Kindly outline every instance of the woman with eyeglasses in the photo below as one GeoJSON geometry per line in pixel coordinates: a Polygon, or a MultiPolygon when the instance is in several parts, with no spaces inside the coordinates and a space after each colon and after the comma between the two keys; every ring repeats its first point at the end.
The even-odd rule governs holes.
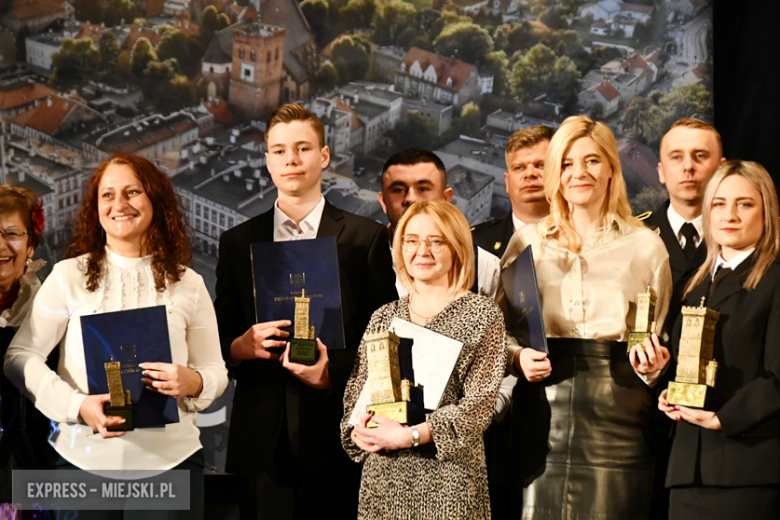
{"type": "MultiPolygon", "coordinates": [[[[189,470],[191,510],[158,512],[154,518],[203,518],[204,457],[195,415],[223,393],[228,381],[220,346],[214,309],[202,277],[187,267],[191,251],[178,197],[169,178],[147,159],[133,155],[119,154],[102,163],[92,177],[75,225],[67,260],[57,263],[39,291],[29,316],[11,344],[5,358],[5,375],[23,392],[33,399],[37,408],[57,424],[57,433],[49,441],[60,456],[54,466],[59,469],[103,470],[107,469],[163,471],[173,469],[189,470]],[[107,416],[104,406],[111,401],[109,394],[90,395],[80,317],[94,314],[159,306],[165,307],[172,362],[166,363],[151,359],[139,359],[146,391],[175,397],[179,422],[125,432],[108,429],[126,420],[115,416],[107,416]],[[45,364],[46,357],[57,347],[61,358],[55,372],[45,364]]],[[[78,511],[78,518],[148,518],[148,513],[137,511],[78,511]]]]}
{"type": "Polygon", "coordinates": [[[552,214],[538,223],[525,226],[512,237],[501,263],[506,269],[526,247],[532,246],[549,349],[548,357],[523,370],[520,346],[511,345],[509,369],[524,379],[526,400],[514,404],[513,413],[521,414],[525,423],[517,441],[524,463],[523,519],[587,519],[636,520],[648,518],[654,465],[650,439],[655,396],[653,388],[670,357],[668,350],[659,343],[672,293],[672,278],[666,249],[660,237],[632,216],[614,134],[605,124],[581,115],[566,119],[551,140],[545,160],[544,186],[552,214]],[[636,319],[638,294],[649,290],[656,299],[653,336],[642,345],[626,345],[636,319]]]}
{"type": "MultiPolygon", "coordinates": [[[[29,312],[34,298],[41,286],[37,273],[46,263],[42,260],[33,260],[35,249],[40,242],[45,223],[42,199],[30,189],[20,186],[0,185],[0,348],[3,355],[29,312]]],[[[16,469],[42,469],[51,465],[56,458],[56,454],[47,442],[50,429],[49,420],[36,409],[32,402],[21,396],[15,386],[0,373],[0,390],[2,394],[2,435],[0,445],[0,502],[11,503],[11,470],[16,469]]],[[[51,359],[50,364],[56,364],[56,359],[51,359]]]]}
{"type": "Polygon", "coordinates": [[[359,508],[359,519],[415,518],[482,519],[490,517],[487,476],[484,454],[483,434],[490,423],[500,383],[503,379],[505,358],[504,320],[499,309],[492,300],[470,292],[474,277],[474,255],[470,230],[464,215],[453,205],[443,201],[420,201],[407,210],[397,225],[393,243],[393,251],[400,281],[409,289],[410,294],[375,311],[365,333],[372,334],[386,330],[395,316],[465,343],[438,409],[426,416],[425,422],[407,427],[389,418],[363,413],[354,427],[349,424],[353,409],[367,378],[366,343],[362,342],[344,397],[345,411],[342,423],[342,442],[349,456],[363,466],[359,508]],[[368,420],[380,426],[367,428],[368,420]]]}
{"type": "MultiPolygon", "coordinates": [[[[665,484],[671,488],[669,520],[707,519],[712,520],[743,518],[754,520],[775,520],[780,518],[780,262],[780,209],[774,184],[766,169],[754,162],[732,160],[720,167],[708,185],[703,198],[704,238],[707,249],[707,259],[685,288],[685,305],[697,307],[701,304],[720,313],[714,335],[713,356],[718,365],[714,387],[707,388],[708,402],[705,410],[667,403],[667,389],[658,398],[658,408],[677,424],[665,484]]],[[[672,350],[678,358],[683,322],[679,316],[672,331],[672,350]]],[[[667,377],[675,380],[675,371],[669,370],[667,377]]]]}

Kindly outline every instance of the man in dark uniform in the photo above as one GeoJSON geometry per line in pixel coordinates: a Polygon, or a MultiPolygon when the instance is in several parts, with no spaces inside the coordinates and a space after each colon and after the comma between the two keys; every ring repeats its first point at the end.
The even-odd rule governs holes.
{"type": "Polygon", "coordinates": [[[501,258],[513,233],[525,224],[535,222],[549,214],[549,204],[545,198],[543,180],[544,160],[553,132],[551,128],[539,125],[520,129],[513,134],[505,145],[505,154],[507,169],[504,175],[507,192],[513,209],[506,217],[498,220],[492,220],[476,226],[473,230],[473,239],[476,245],[492,253],[501,258]]]}
{"type": "MultiPolygon", "coordinates": [[[[676,121],[662,139],[660,147],[660,159],[658,170],[660,182],[666,186],[670,198],[643,221],[647,226],[657,231],[667,247],[674,282],[675,302],[679,300],[686,283],[706,259],[706,247],[703,247],[702,207],[703,195],[708,183],[720,165],[727,161],[722,154],[721,137],[715,128],[702,120],[687,118],[676,121]]],[[[669,316],[672,321],[676,315],[672,315],[670,310],[669,316]]]]}
{"type": "MultiPolygon", "coordinates": [[[[666,186],[670,198],[652,214],[640,216],[648,227],[655,230],[663,240],[668,251],[673,280],[673,294],[667,317],[666,329],[670,332],[681,310],[683,293],[686,284],[706,259],[707,249],[703,239],[702,209],[703,197],[707,185],[720,165],[727,161],[722,155],[721,137],[714,127],[703,121],[691,118],[677,120],[663,137],[660,146],[660,159],[658,170],[660,182],[666,186]]],[[[650,518],[662,520],[668,517],[669,494],[664,484],[670,448],[669,435],[672,423],[660,415],[655,433],[656,440],[654,449],[656,456],[650,518]]]]}
{"type": "MultiPolygon", "coordinates": [[[[507,169],[505,176],[506,187],[513,210],[503,219],[490,221],[476,226],[472,233],[475,245],[499,257],[503,256],[512,234],[523,225],[535,222],[549,215],[549,204],[545,198],[543,178],[545,156],[554,131],[547,126],[534,126],[517,130],[507,142],[505,149],[507,169]]],[[[526,385],[522,381],[515,385],[517,378],[507,374],[502,385],[494,416],[494,421],[485,437],[487,462],[492,514],[498,520],[510,518],[522,510],[522,494],[520,472],[514,454],[520,451],[511,449],[521,434],[521,414],[512,415],[513,403],[521,403],[526,385]]],[[[522,349],[520,363],[526,380],[536,381],[538,371],[548,369],[550,364],[545,355],[531,349],[522,349]]]]}

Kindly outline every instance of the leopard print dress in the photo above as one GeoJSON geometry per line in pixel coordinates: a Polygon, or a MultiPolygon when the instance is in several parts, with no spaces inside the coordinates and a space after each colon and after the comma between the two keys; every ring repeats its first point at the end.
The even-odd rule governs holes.
{"type": "MultiPolygon", "coordinates": [[[[414,448],[371,454],[360,449],[351,440],[348,420],[367,378],[365,343],[361,343],[355,365],[346,389],[344,401],[345,412],[341,427],[343,446],[353,461],[364,463],[360,492],[359,519],[425,520],[490,519],[490,510],[483,433],[491,422],[500,383],[504,375],[506,354],[504,321],[500,310],[492,300],[469,292],[449,304],[425,327],[462,342],[464,346],[438,409],[426,417],[434,442],[414,448]]],[[[387,329],[395,316],[409,321],[408,296],[382,307],[375,312],[366,330],[367,334],[387,329]]]]}

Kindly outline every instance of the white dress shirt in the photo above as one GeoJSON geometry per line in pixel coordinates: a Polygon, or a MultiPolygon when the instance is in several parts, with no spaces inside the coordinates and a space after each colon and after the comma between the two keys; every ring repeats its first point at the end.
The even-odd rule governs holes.
{"type": "Polygon", "coordinates": [[[729,261],[724,260],[720,253],[716,258],[711,275],[713,279],[720,268],[729,268],[734,270],[746,259],[754,252],[755,248],[750,249],[740,253],[734,257],[729,261]]]}
{"type": "MultiPolygon", "coordinates": [[[[680,244],[681,248],[685,247],[687,241],[681,232],[682,226],[688,221],[677,212],[670,202],[667,212],[667,217],[671,227],[680,244]]],[[[695,246],[698,248],[702,241],[703,233],[703,217],[700,215],[690,222],[694,227],[698,235],[698,238],[694,238],[695,246]]]]}
{"type": "Polygon", "coordinates": [[[57,263],[39,290],[29,313],[12,341],[5,357],[5,374],[35,405],[47,417],[58,423],[49,441],[63,458],[80,468],[88,470],[114,469],[165,470],[175,467],[201,448],[195,412],[204,409],[226,389],[228,378],[221,352],[215,311],[202,277],[190,269],[186,269],[179,282],[170,285],[162,292],[156,291],[150,257],[126,258],[107,250],[104,274],[96,291],[87,291],[83,263],[85,255],[57,263]],[[115,438],[104,438],[79,420],[80,407],[89,392],[80,317],[95,313],[147,307],[166,305],[172,362],[196,370],[203,378],[203,388],[199,398],[178,398],[179,422],[152,428],[140,428],[115,438]],[[59,345],[60,360],[56,373],[46,365],[47,356],[59,345]]]}
{"type": "Polygon", "coordinates": [[[513,229],[514,232],[526,225],[526,223],[522,221],[512,213],[513,229]]]}
{"type": "Polygon", "coordinates": [[[298,224],[281,210],[278,205],[278,198],[274,205],[274,242],[278,242],[298,240],[312,239],[316,238],[325,206],[325,198],[323,195],[320,201],[308,215],[298,224]]]}

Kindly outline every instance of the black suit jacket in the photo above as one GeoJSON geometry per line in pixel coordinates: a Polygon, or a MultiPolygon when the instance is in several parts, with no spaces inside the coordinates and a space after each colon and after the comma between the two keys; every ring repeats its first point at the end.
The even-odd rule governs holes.
{"type": "Polygon", "coordinates": [[[707,251],[706,243],[702,240],[692,258],[688,260],[669,222],[667,213],[670,202],[668,200],[663,204],[644,221],[645,225],[657,231],[662,239],[669,254],[669,259],[673,280],[673,292],[666,320],[666,331],[670,333],[676,319],[680,312],[682,305],[682,296],[688,282],[706,259],[707,251]]]}
{"type": "Polygon", "coordinates": [[[682,296],[685,285],[695,272],[706,260],[707,252],[706,244],[703,240],[697,248],[694,257],[688,261],[669,222],[667,213],[670,202],[668,200],[643,222],[651,229],[658,230],[659,234],[667,248],[673,280],[673,285],[676,292],[682,296]]]}
{"type": "MultiPolygon", "coordinates": [[[[740,263],[734,272],[724,278],[706,301],[706,306],[719,312],[714,344],[714,357],[719,365],[714,388],[708,388],[714,400],[712,406],[722,425],[722,432],[704,429],[682,421],[678,422],[667,474],[667,486],[695,485],[716,486],[754,486],[780,484],[780,263],[774,261],[755,290],[744,290],[742,285],[752,268],[753,256],[740,263]]],[[[698,306],[710,288],[709,276],[688,295],[685,304],[698,306]]],[[[675,323],[672,346],[673,356],[678,353],[682,320],[681,316],[675,323]]]]}
{"type": "MultiPolygon", "coordinates": [[[[317,237],[336,236],[346,349],[329,351],[330,390],[315,390],[296,379],[276,360],[253,360],[240,362],[231,372],[237,383],[231,415],[226,466],[228,472],[256,476],[266,468],[281,438],[284,434],[303,474],[315,479],[333,477],[334,465],[351,464],[340,444],[340,423],[343,412],[343,395],[362,335],[374,310],[398,297],[393,283],[395,278],[387,242],[387,231],[383,226],[369,219],[341,211],[326,201],[317,237]]],[[[223,233],[221,237],[217,276],[215,308],[218,321],[223,356],[230,363],[230,347],[234,339],[243,334],[256,322],[250,252],[250,243],[273,241],[273,209],[223,233]]]]}
{"type": "Polygon", "coordinates": [[[498,220],[493,220],[477,225],[472,231],[472,237],[475,245],[495,255],[500,259],[503,255],[510,240],[514,232],[514,228],[511,210],[508,215],[502,219],[498,220]]]}

